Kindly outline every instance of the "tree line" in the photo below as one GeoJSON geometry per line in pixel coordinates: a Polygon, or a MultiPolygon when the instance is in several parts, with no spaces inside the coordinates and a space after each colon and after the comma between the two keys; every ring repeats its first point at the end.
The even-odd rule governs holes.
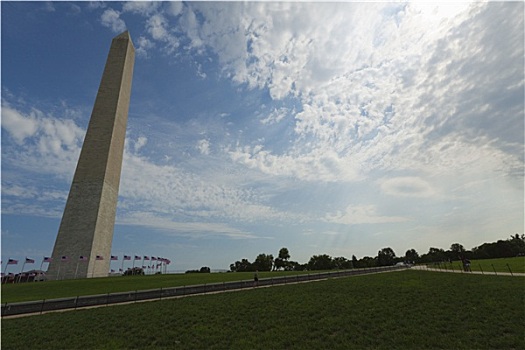
{"type": "Polygon", "coordinates": [[[303,264],[290,260],[290,251],[284,247],[280,249],[277,258],[270,254],[260,253],[252,263],[247,258],[230,264],[230,272],[264,271],[277,271],[281,270],[290,271],[319,270],[347,269],[394,265],[398,263],[406,263],[411,264],[463,260],[515,257],[525,255],[525,234],[520,235],[516,233],[508,239],[490,243],[485,243],[468,251],[461,243],[453,243],[448,250],[431,247],[427,253],[421,255],[414,249],[407,250],[404,256],[397,256],[392,248],[388,247],[379,250],[377,256],[372,257],[368,256],[358,259],[354,254],[350,260],[344,257],[332,257],[326,254],[312,256],[308,262],[303,264]]]}

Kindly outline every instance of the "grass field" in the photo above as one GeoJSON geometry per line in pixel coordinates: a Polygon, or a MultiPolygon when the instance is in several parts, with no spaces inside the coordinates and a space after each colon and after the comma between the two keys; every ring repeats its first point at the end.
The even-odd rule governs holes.
{"type": "Polygon", "coordinates": [[[327,280],[323,281],[177,299],[54,313],[2,321],[1,349],[259,349],[348,349],[352,348],[405,349],[525,349],[524,277],[485,276],[408,270],[404,271],[327,280]]]}
{"type": "MultiPolygon", "coordinates": [[[[499,272],[504,272],[508,273],[511,271],[514,273],[525,273],[525,256],[520,257],[508,258],[494,259],[471,260],[471,271],[481,271],[494,273],[494,271],[499,272]]],[[[441,263],[440,268],[451,270],[451,269],[458,270],[463,269],[461,261],[455,261],[451,263],[441,263]]],[[[428,264],[429,267],[433,267],[433,264],[428,264]]]]}
{"type": "MultiPolygon", "coordinates": [[[[2,285],[1,290],[3,303],[10,302],[16,302],[88,295],[105,294],[110,293],[152,289],[201,284],[205,284],[253,279],[253,273],[242,273],[183,274],[151,275],[141,276],[123,276],[100,278],[54,281],[11,284],[2,285]]],[[[286,275],[293,275],[306,272],[259,272],[259,278],[276,277],[280,277],[286,275]]]]}

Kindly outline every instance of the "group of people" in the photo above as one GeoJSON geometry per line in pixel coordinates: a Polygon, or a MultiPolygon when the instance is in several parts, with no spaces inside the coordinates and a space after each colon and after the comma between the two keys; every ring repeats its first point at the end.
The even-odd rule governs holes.
{"type": "Polygon", "coordinates": [[[462,257],[461,256],[461,260],[463,265],[463,270],[466,272],[471,272],[471,266],[470,268],[471,262],[469,259],[462,257]]]}

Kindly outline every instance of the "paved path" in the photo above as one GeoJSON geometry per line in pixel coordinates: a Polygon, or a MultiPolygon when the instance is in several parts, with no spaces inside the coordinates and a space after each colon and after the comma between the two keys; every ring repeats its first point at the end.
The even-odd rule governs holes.
{"type": "Polygon", "coordinates": [[[524,277],[525,273],[514,273],[504,272],[484,271],[480,271],[464,272],[463,270],[455,269],[454,270],[450,269],[428,268],[430,267],[418,265],[420,266],[413,266],[412,269],[426,271],[444,272],[453,273],[474,274],[488,275],[509,276],[519,276],[524,277]]]}

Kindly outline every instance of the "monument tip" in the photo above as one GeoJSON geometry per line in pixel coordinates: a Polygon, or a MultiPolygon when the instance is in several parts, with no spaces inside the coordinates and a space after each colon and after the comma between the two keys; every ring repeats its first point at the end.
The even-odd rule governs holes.
{"type": "Polygon", "coordinates": [[[123,32],[115,37],[114,39],[124,39],[131,40],[129,32],[129,30],[127,30],[123,32]]]}

